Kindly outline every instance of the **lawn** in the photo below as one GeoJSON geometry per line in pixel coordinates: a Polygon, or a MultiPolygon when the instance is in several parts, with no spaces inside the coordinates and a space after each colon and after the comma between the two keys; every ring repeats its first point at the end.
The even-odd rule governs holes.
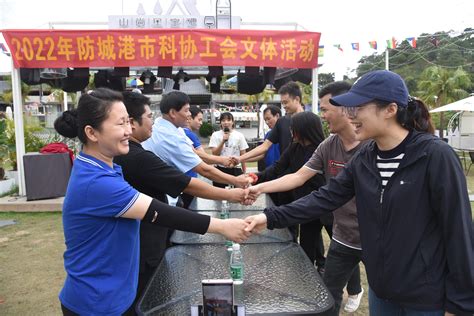
{"type": "MultiPolygon", "coordinates": [[[[0,315],[61,315],[59,303],[57,296],[62,286],[65,276],[62,255],[65,248],[62,227],[61,212],[52,213],[0,213],[0,220],[15,219],[17,224],[0,228],[0,315]]],[[[367,295],[365,293],[361,305],[355,315],[368,315],[367,295]]],[[[467,179],[470,194],[474,194],[474,171],[472,171],[467,179]]],[[[363,265],[361,264],[361,277],[365,291],[368,289],[363,265]]],[[[329,240],[325,234],[325,242],[327,247],[329,240]]],[[[474,211],[474,202],[470,206],[474,211]]],[[[345,312],[340,315],[347,315],[345,312]]]]}

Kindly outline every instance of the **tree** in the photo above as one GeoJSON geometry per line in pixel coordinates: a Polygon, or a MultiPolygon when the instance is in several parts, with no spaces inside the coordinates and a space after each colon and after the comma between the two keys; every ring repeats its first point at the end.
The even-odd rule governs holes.
{"type": "MultiPolygon", "coordinates": [[[[1,100],[7,103],[13,103],[13,93],[11,87],[12,87],[12,83],[11,76],[7,76],[5,81],[7,82],[7,85],[11,88],[4,91],[3,95],[0,96],[1,100]]],[[[22,82],[21,83],[21,84],[22,104],[26,103],[26,101],[30,92],[31,88],[26,84],[22,82]]]]}
{"type": "MultiPolygon", "coordinates": [[[[472,87],[472,83],[469,74],[461,68],[454,70],[437,66],[432,66],[423,71],[418,82],[418,95],[426,104],[434,108],[453,102],[468,96],[468,92],[466,91],[472,87]]],[[[443,131],[445,127],[444,120],[444,113],[440,112],[439,120],[439,136],[443,139],[443,131]]]]}

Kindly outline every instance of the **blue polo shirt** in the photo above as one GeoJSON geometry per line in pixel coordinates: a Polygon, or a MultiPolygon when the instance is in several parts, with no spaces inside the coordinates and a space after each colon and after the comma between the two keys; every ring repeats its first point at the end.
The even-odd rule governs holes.
{"type": "Polygon", "coordinates": [[[153,152],[169,165],[173,166],[184,173],[185,173],[199,165],[202,161],[199,157],[193,150],[192,146],[188,143],[186,135],[170,122],[163,118],[158,118],[155,122],[153,126],[152,136],[149,139],[142,143],[143,148],[153,152]]]}
{"type": "MultiPolygon", "coordinates": [[[[187,137],[192,141],[193,145],[194,148],[197,149],[201,147],[202,146],[198,136],[192,131],[188,128],[183,128],[187,137]]],[[[198,175],[196,171],[191,170],[187,172],[186,171],[186,175],[197,178],[198,175]]]]}
{"type": "Polygon", "coordinates": [[[63,206],[63,221],[66,249],[64,256],[64,263],[67,274],[64,286],[59,296],[60,300],[64,306],[76,313],[83,315],[120,315],[128,309],[135,299],[137,286],[139,263],[139,221],[120,217],[133,205],[140,193],[130,186],[123,178],[121,167],[115,164],[112,168],[102,161],[80,152],[74,163],[63,206]]]}

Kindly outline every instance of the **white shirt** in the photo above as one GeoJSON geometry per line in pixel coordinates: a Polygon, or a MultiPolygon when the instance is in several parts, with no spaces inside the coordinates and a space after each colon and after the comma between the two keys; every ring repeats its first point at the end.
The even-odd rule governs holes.
{"type": "MultiPolygon", "coordinates": [[[[223,146],[220,156],[240,156],[240,151],[245,150],[249,147],[243,134],[235,130],[232,130],[227,141],[223,146]]],[[[223,139],[224,132],[221,130],[213,133],[210,138],[209,147],[211,148],[215,148],[219,146],[223,139]]]]}

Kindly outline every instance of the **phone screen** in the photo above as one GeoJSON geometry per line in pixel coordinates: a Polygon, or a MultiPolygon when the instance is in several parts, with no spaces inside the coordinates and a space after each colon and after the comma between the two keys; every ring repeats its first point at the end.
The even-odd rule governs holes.
{"type": "Polygon", "coordinates": [[[232,280],[204,280],[202,284],[203,294],[203,308],[205,316],[231,316],[233,307],[233,285],[232,280]]]}

